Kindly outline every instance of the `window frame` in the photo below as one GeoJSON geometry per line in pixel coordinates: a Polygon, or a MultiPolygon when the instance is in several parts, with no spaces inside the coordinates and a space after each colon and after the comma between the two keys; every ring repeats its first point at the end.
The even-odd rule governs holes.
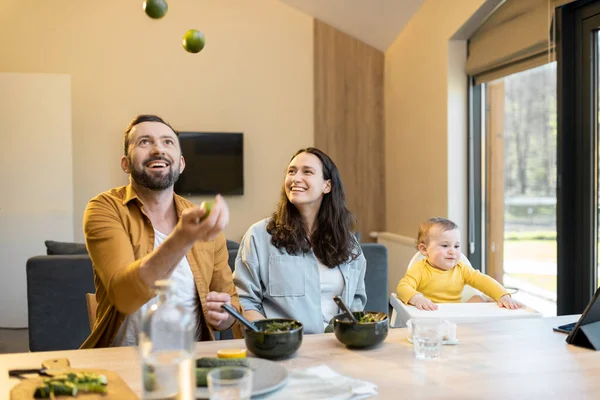
{"type": "Polygon", "coordinates": [[[557,26],[559,34],[557,44],[557,117],[557,151],[557,310],[557,315],[576,314],[581,313],[593,295],[596,283],[597,253],[598,176],[597,167],[597,119],[594,115],[597,83],[594,71],[597,54],[593,33],[600,25],[600,1],[579,1],[565,6],[557,10],[557,26]]]}

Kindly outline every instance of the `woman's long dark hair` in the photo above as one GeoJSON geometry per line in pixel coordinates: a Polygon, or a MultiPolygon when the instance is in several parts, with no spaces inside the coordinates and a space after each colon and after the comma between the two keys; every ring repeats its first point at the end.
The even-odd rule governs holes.
{"type": "Polygon", "coordinates": [[[298,151],[291,160],[301,153],[307,153],[315,155],[321,161],[323,168],[323,178],[331,181],[331,191],[323,195],[323,199],[315,223],[315,227],[309,240],[307,233],[307,228],[298,209],[287,198],[284,182],[278,206],[267,226],[267,230],[272,237],[271,241],[273,245],[279,249],[285,249],[290,254],[307,253],[312,249],[319,260],[325,265],[332,268],[357,258],[361,253],[360,247],[353,231],[356,227],[356,220],[346,206],[344,190],[338,170],[335,164],[328,155],[318,149],[310,147],[298,151]]]}

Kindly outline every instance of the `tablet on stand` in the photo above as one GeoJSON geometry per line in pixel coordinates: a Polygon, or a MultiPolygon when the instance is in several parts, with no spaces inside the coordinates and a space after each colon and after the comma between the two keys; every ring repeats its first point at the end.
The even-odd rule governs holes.
{"type": "Polygon", "coordinates": [[[571,344],[596,350],[600,350],[600,288],[597,290],[581,316],[566,339],[567,343],[571,344]]]}

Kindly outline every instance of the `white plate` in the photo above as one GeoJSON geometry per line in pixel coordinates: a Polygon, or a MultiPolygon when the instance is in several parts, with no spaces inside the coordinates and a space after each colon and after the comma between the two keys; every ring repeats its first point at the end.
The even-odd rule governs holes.
{"type": "MultiPolygon", "coordinates": [[[[272,361],[254,357],[248,357],[247,359],[253,372],[253,387],[252,396],[256,396],[268,393],[278,389],[284,385],[288,377],[288,373],[285,367],[277,363],[272,361]]],[[[208,399],[209,397],[208,387],[196,387],[196,399],[208,399]]]]}

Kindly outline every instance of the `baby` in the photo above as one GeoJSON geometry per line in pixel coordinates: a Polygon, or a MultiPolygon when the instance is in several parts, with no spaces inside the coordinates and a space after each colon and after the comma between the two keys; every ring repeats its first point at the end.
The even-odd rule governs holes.
{"type": "MultiPolygon", "coordinates": [[[[523,307],[521,303],[514,300],[502,285],[492,278],[461,262],[460,237],[460,231],[455,223],[445,218],[435,217],[428,220],[421,224],[418,235],[417,248],[425,258],[411,265],[397,287],[397,297],[406,304],[410,304],[422,310],[437,310],[438,306],[434,303],[452,303],[461,302],[464,286],[467,284],[479,290],[496,301],[501,308],[514,309],[523,307]]],[[[480,296],[473,296],[469,302],[484,301],[480,296]]]]}

